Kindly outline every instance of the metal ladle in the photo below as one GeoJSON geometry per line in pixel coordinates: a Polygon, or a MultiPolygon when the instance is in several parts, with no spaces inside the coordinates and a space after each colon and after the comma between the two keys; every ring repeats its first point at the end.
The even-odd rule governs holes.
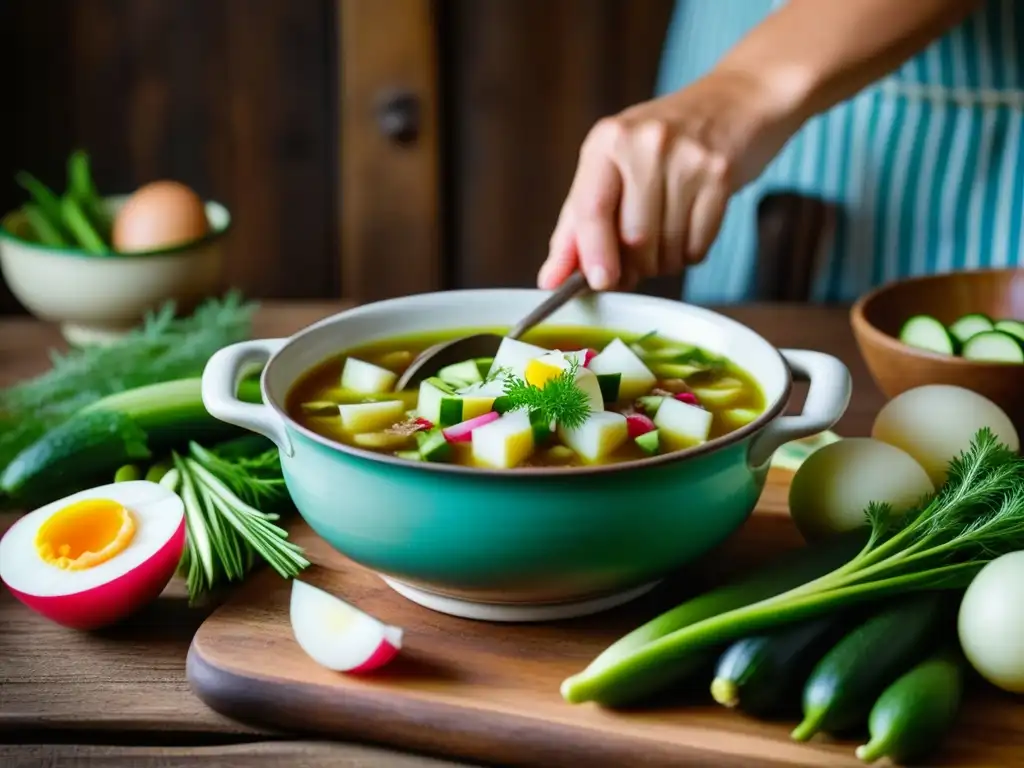
{"type": "Polygon", "coordinates": [[[468,359],[494,356],[504,338],[517,339],[547,318],[572,299],[590,290],[583,272],[575,271],[562,285],[510,330],[505,336],[489,333],[476,334],[436,344],[421,352],[413,361],[398,380],[395,389],[401,391],[418,384],[424,379],[434,375],[442,367],[468,359]]]}

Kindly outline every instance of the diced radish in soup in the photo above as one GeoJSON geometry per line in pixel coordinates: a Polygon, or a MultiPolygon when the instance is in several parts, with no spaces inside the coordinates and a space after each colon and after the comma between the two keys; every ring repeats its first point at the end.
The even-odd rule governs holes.
{"type": "Polygon", "coordinates": [[[402,645],[403,632],[400,628],[388,625],[323,590],[298,580],[293,580],[290,607],[290,620],[295,638],[300,647],[318,664],[335,671],[353,673],[363,673],[381,667],[398,654],[402,645]]]}
{"type": "Polygon", "coordinates": [[[626,417],[614,411],[593,412],[579,428],[569,429],[559,425],[558,434],[561,440],[585,460],[591,462],[599,461],[609,456],[629,438],[626,417]]]}
{"type": "Polygon", "coordinates": [[[385,428],[403,420],[405,416],[405,404],[399,400],[391,401],[346,405],[342,405],[338,407],[343,429],[350,433],[374,432],[385,428]]]}
{"type": "Polygon", "coordinates": [[[392,390],[398,378],[395,373],[385,368],[351,357],[345,361],[341,377],[341,387],[357,392],[371,394],[388,392],[392,390]]]}
{"type": "Polygon", "coordinates": [[[655,385],[656,377],[635,352],[620,339],[616,338],[590,361],[588,368],[596,374],[621,373],[619,396],[622,399],[632,399],[647,394],[655,385]]]}
{"type": "Polygon", "coordinates": [[[526,411],[512,411],[489,423],[472,431],[471,441],[473,458],[480,465],[499,469],[512,468],[518,465],[532,454],[535,447],[534,438],[534,428],[529,415],[526,411]]]}
{"type": "Polygon", "coordinates": [[[473,431],[500,418],[500,414],[492,411],[444,429],[443,433],[446,439],[450,442],[469,442],[473,431]]]}
{"type": "Polygon", "coordinates": [[[590,348],[586,348],[584,351],[584,366],[588,367],[593,358],[598,354],[597,350],[590,348]]]}
{"type": "Polygon", "coordinates": [[[679,449],[693,446],[705,442],[708,438],[712,424],[713,416],[711,412],[697,406],[688,404],[672,398],[664,398],[661,403],[653,419],[663,442],[673,449],[679,449]]]}
{"type": "Polygon", "coordinates": [[[700,401],[695,394],[691,392],[687,392],[679,392],[674,395],[675,399],[681,402],[693,405],[701,405],[700,401]]]}
{"type": "Polygon", "coordinates": [[[643,414],[636,413],[626,416],[626,420],[629,437],[635,438],[648,432],[654,431],[656,427],[652,419],[643,414]]]}

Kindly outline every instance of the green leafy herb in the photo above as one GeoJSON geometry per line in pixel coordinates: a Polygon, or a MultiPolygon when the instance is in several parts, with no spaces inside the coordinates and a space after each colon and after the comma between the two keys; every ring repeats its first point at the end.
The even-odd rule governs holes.
{"type": "Polygon", "coordinates": [[[656,692],[667,677],[663,671],[717,646],[794,622],[842,610],[849,606],[920,590],[963,589],[986,563],[1005,553],[1024,549],[1024,457],[1002,444],[988,428],[978,431],[969,449],[951,462],[945,486],[914,509],[898,517],[885,505],[873,504],[865,511],[871,534],[861,552],[843,566],[785,593],[681,627],[674,623],[671,610],[631,633],[648,639],[639,645],[626,642],[628,636],[602,653],[588,668],[563,682],[562,693],[571,702],[603,699],[627,684],[634,695],[656,692]]]}
{"type": "Polygon", "coordinates": [[[244,302],[238,293],[231,293],[222,299],[209,299],[189,317],[176,317],[174,303],[167,303],[159,311],[149,314],[141,326],[113,344],[81,348],[62,355],[52,354],[52,369],[40,376],[0,391],[0,471],[18,453],[83,408],[111,394],[151,384],[201,375],[207,361],[218,349],[249,337],[255,304],[244,302]]]}
{"type": "Polygon", "coordinates": [[[192,601],[223,583],[242,580],[259,560],[265,561],[284,578],[294,577],[310,564],[300,547],[289,540],[287,532],[275,523],[281,515],[272,509],[281,509],[289,503],[276,448],[269,447],[264,439],[244,437],[212,450],[191,442],[187,456],[173,454],[173,467],[159,481],[180,495],[186,507],[187,547],[179,570],[186,575],[189,596],[192,601]]]}
{"type": "Polygon", "coordinates": [[[508,399],[505,407],[508,411],[525,409],[531,412],[538,412],[547,423],[553,421],[569,429],[576,429],[585,422],[591,411],[587,394],[576,385],[579,360],[572,359],[568,368],[562,371],[559,375],[548,380],[542,388],[528,383],[519,377],[507,376],[504,380],[504,396],[508,399]]]}

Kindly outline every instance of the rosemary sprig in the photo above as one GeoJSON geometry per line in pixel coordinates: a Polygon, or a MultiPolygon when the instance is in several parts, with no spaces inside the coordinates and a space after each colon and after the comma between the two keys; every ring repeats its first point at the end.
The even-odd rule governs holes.
{"type": "Polygon", "coordinates": [[[585,422],[591,411],[588,396],[576,383],[579,365],[578,360],[572,358],[568,367],[557,376],[550,379],[541,387],[528,383],[522,378],[511,376],[504,377],[504,395],[508,400],[508,410],[526,409],[531,412],[538,412],[544,421],[557,423],[569,429],[579,428],[585,422]]]}

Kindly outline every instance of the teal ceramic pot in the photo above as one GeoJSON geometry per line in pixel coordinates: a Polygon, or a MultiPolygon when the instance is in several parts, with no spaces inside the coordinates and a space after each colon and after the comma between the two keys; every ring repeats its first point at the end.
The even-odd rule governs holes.
{"type": "Polygon", "coordinates": [[[277,443],[288,488],[300,514],[327,543],[354,561],[378,573],[398,592],[429,608],[466,617],[499,621],[542,620],[582,615],[620,604],[645,592],[665,576],[723,542],[745,522],[762,490],[771,455],[782,443],[829,429],[848,405],[851,387],[849,372],[837,359],[817,352],[776,349],[751,329],[709,310],[667,300],[629,294],[599,294],[576,300],[549,318],[552,325],[601,327],[628,333],[652,331],[727,356],[758,379],[768,404],[762,417],[742,429],[689,450],[620,464],[580,468],[486,470],[452,465],[408,462],[327,440],[292,421],[283,410],[287,391],[304,372],[327,358],[354,346],[418,331],[510,326],[547,295],[535,290],[482,290],[425,294],[371,304],[332,316],[287,339],[245,341],[220,351],[210,361],[202,379],[206,408],[220,419],[265,435],[277,443]],[[232,396],[238,379],[253,365],[262,365],[263,405],[243,404],[232,396]],[[803,414],[781,415],[790,393],[793,372],[811,382],[803,414]]]}

